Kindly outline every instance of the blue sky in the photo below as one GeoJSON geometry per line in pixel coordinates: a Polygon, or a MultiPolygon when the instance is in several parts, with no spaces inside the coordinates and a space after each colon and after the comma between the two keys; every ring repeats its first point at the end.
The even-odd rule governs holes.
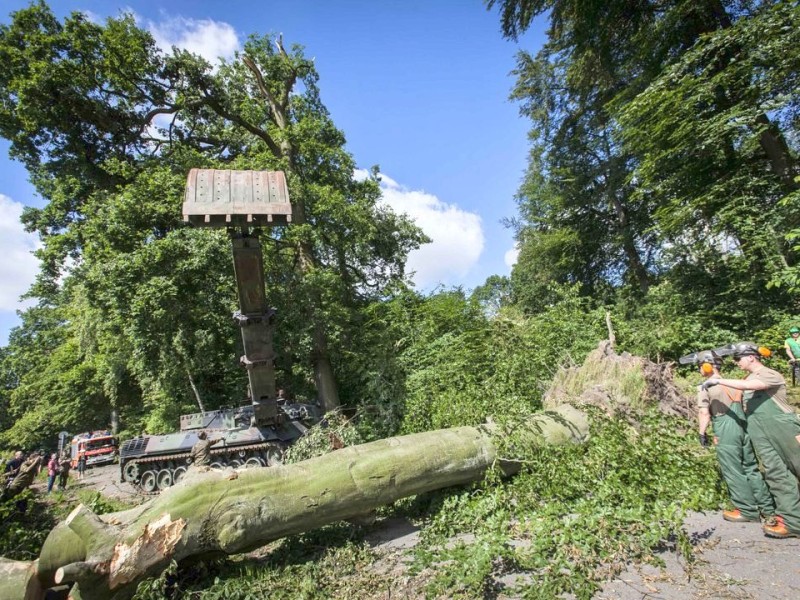
{"type": "MultiPolygon", "coordinates": [[[[517,214],[514,198],[526,164],[528,125],[508,98],[514,80],[511,74],[518,49],[536,51],[542,43],[544,23],[538,22],[518,44],[501,39],[498,14],[486,10],[481,0],[338,0],[244,1],[182,0],[161,1],[53,0],[48,4],[60,18],[73,11],[85,12],[98,21],[125,11],[134,13],[140,25],[150,30],[165,50],[176,44],[207,56],[232,56],[249,34],[282,33],[285,44],[303,44],[307,55],[315,58],[323,101],[347,139],[347,147],[362,170],[378,164],[384,177],[384,200],[399,212],[409,213],[434,241],[408,259],[418,290],[429,291],[439,285],[473,288],[493,274],[509,274],[514,255],[512,235],[499,221],[517,214]]],[[[41,206],[22,167],[8,158],[8,143],[0,141],[0,316],[0,346],[6,343],[9,329],[17,323],[18,296],[30,286],[37,264],[30,254],[38,242],[21,230],[18,220],[23,205],[41,206]]],[[[11,12],[29,5],[25,0],[3,0],[0,21],[8,23],[11,12]]]]}

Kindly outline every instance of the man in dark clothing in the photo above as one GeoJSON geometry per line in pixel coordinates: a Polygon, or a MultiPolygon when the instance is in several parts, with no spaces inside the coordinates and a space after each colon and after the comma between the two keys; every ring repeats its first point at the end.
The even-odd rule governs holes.
{"type": "Polygon", "coordinates": [[[18,473],[19,467],[23,464],[24,460],[24,456],[22,451],[17,451],[12,459],[7,462],[5,466],[4,470],[5,476],[13,478],[18,473]]]}
{"type": "Polygon", "coordinates": [[[24,461],[24,456],[22,451],[17,451],[12,459],[8,461],[5,465],[2,481],[0,479],[0,489],[10,484],[17,475],[21,466],[24,461]]]}
{"type": "Polygon", "coordinates": [[[5,489],[0,496],[1,499],[6,499],[15,497],[32,484],[39,470],[41,461],[41,457],[38,453],[33,453],[20,465],[14,478],[5,489]]]}

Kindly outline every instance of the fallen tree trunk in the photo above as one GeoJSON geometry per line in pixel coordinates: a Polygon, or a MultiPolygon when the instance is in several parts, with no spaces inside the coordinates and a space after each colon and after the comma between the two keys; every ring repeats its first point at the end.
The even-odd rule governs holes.
{"type": "Polygon", "coordinates": [[[525,455],[543,446],[585,441],[589,426],[583,413],[565,404],[551,412],[538,414],[520,423],[456,428],[387,439],[343,449],[292,465],[246,470],[238,474],[214,472],[195,474],[134,510],[97,516],[82,504],[50,532],[36,563],[0,563],[0,573],[14,574],[14,582],[0,587],[0,600],[43,597],[41,590],[58,584],[75,583],[71,594],[84,600],[130,598],[141,578],[161,572],[172,561],[246,552],[281,537],[306,531],[340,520],[357,517],[403,497],[482,479],[488,469],[498,465],[506,475],[516,472],[525,455]]]}

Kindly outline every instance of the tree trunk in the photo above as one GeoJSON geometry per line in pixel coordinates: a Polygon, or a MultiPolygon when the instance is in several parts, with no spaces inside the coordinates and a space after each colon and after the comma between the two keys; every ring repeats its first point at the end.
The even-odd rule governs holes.
{"type": "Polygon", "coordinates": [[[327,337],[324,329],[321,324],[316,324],[314,328],[312,356],[314,367],[315,381],[319,397],[319,402],[324,412],[332,411],[340,406],[338,391],[327,347],[327,337]]]}
{"type": "Polygon", "coordinates": [[[117,435],[120,429],[119,412],[117,405],[117,400],[115,397],[112,401],[112,404],[110,414],[110,418],[111,432],[113,435],[117,435]]]}
{"type": "Polygon", "coordinates": [[[795,180],[795,174],[794,161],[785,138],[777,126],[769,120],[766,114],[761,114],[756,119],[756,123],[763,127],[759,137],[759,142],[769,161],[773,171],[778,177],[787,193],[797,190],[800,186],[795,180]]]}
{"type": "MultiPolygon", "coordinates": [[[[274,40],[278,51],[286,61],[287,71],[283,82],[284,88],[277,96],[269,89],[259,68],[251,58],[245,56],[242,60],[254,77],[270,113],[272,122],[285,134],[277,143],[265,129],[261,130],[259,137],[265,140],[274,156],[284,159],[286,163],[284,169],[288,176],[295,176],[302,180],[303,176],[297,166],[296,149],[289,134],[291,120],[289,112],[289,98],[293,91],[297,77],[297,71],[283,45],[282,36],[274,40]]],[[[339,396],[328,351],[328,336],[322,323],[318,322],[319,316],[323,311],[320,305],[311,305],[312,317],[315,321],[313,327],[311,357],[320,405],[326,412],[339,407],[339,396]]],[[[301,272],[306,275],[317,266],[317,260],[309,243],[301,242],[297,245],[301,272]]],[[[303,225],[307,222],[304,200],[293,202],[293,213],[292,220],[295,225],[303,225]]]]}
{"type": "Polygon", "coordinates": [[[292,465],[246,470],[240,473],[197,472],[136,509],[99,516],[81,504],[48,535],[38,560],[32,563],[0,562],[0,572],[7,583],[0,587],[0,600],[44,598],[40,590],[75,581],[74,594],[84,600],[131,598],[140,579],[161,572],[171,561],[247,552],[273,540],[360,515],[407,496],[481,480],[489,469],[496,465],[506,474],[514,474],[527,454],[542,446],[584,441],[588,435],[588,423],[584,414],[565,404],[554,411],[542,413],[514,424],[464,427],[392,438],[346,448],[292,465]],[[504,448],[511,448],[519,454],[509,456],[504,448]],[[512,436],[514,444],[504,444],[512,436]]]}
{"type": "Polygon", "coordinates": [[[196,401],[198,405],[200,412],[206,412],[204,407],[200,393],[195,383],[190,370],[189,370],[187,366],[186,371],[190,386],[195,396],[196,401]]]}

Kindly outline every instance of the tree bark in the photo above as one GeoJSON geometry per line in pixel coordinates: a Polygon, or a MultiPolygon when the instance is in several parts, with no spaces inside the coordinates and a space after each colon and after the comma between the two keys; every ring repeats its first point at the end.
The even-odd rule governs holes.
{"type": "Polygon", "coordinates": [[[463,427],[397,437],[345,448],[292,465],[246,470],[240,473],[198,472],[134,510],[97,516],[82,504],[50,532],[37,561],[30,563],[0,562],[6,585],[0,586],[0,600],[41,599],[45,590],[55,585],[75,582],[72,593],[85,600],[131,598],[140,579],[161,572],[171,561],[247,552],[281,537],[306,531],[340,520],[358,517],[373,509],[411,495],[481,480],[489,468],[497,465],[507,476],[518,471],[527,454],[543,446],[585,441],[589,425],[583,413],[565,404],[551,412],[541,413],[514,424],[463,427]],[[513,435],[515,455],[508,455],[503,442],[513,435]]]}

